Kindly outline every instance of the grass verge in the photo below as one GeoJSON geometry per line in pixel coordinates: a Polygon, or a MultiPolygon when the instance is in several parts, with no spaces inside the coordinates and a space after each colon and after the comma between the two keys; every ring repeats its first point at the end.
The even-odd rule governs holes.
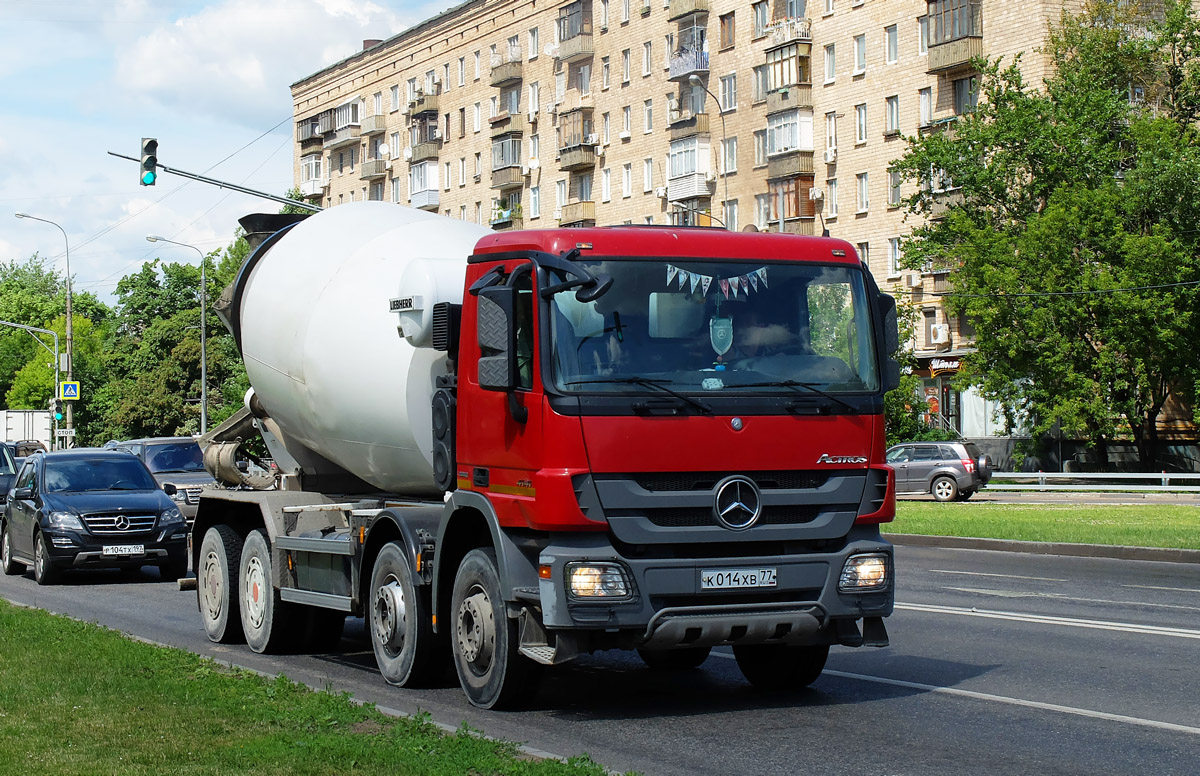
{"type": "Polygon", "coordinates": [[[901,501],[897,505],[897,516],[894,522],[880,526],[885,533],[912,534],[1050,542],[1137,546],[1179,549],[1200,549],[1200,507],[1172,505],[1115,505],[1073,504],[1028,506],[1020,505],[972,503],[938,503],[901,501]]]}
{"type": "Polygon", "coordinates": [[[447,736],[425,718],[389,718],[370,706],[358,706],[346,695],[312,691],[285,678],[270,680],[245,671],[233,670],[185,651],[142,644],[111,630],[0,601],[0,776],[35,773],[45,776],[87,775],[312,774],[493,774],[602,776],[606,771],[584,756],[565,763],[522,757],[514,744],[483,739],[465,730],[447,736]]]}

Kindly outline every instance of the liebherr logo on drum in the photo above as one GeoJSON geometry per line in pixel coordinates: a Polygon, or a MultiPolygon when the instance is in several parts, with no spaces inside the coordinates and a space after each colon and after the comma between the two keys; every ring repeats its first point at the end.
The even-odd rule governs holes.
{"type": "Polygon", "coordinates": [[[831,456],[828,454],[822,454],[817,460],[817,464],[860,464],[868,462],[868,458],[860,456],[831,456]]]}

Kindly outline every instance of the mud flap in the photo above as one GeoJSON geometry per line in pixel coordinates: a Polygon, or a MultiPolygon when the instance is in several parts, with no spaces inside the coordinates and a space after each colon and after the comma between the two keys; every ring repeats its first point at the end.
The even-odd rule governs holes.
{"type": "Polygon", "coordinates": [[[552,640],[536,617],[529,608],[522,608],[519,618],[520,653],[539,664],[554,665],[565,663],[575,658],[579,653],[575,637],[557,633],[552,640]]]}

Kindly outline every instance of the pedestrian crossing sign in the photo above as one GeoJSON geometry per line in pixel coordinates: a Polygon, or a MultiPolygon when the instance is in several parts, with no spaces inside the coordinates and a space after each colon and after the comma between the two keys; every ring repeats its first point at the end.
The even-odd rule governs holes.
{"type": "Polygon", "coordinates": [[[79,400],[80,384],[78,381],[64,381],[60,383],[60,398],[66,400],[79,400]]]}

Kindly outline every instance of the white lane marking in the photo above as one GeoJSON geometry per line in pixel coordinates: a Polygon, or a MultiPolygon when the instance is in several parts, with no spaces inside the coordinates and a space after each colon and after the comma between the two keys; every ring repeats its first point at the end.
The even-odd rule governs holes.
{"type": "MultiPolygon", "coordinates": [[[[1022,699],[954,688],[833,670],[827,668],[821,674],[842,678],[846,678],[922,691],[1050,711],[1097,719],[1196,735],[1200,735],[1200,727],[1190,726],[1049,703],[1022,699]]],[[[731,653],[713,652],[713,656],[728,659],[735,659],[731,653]]]]}
{"type": "Polygon", "coordinates": [[[1200,589],[1180,588],[1174,587],[1124,584],[1120,586],[1129,588],[1155,590],[1177,592],[1196,593],[1200,593],[1200,589]]]}
{"type": "Polygon", "coordinates": [[[1200,611],[1200,607],[1177,604],[1164,604],[1142,601],[1129,601],[1075,597],[1062,594],[974,588],[946,587],[951,591],[1010,598],[1045,598],[1060,601],[1069,601],[1110,605],[1159,608],[1192,611],[1200,611]]]}
{"type": "Polygon", "coordinates": [[[1065,579],[1015,575],[992,573],[953,570],[932,569],[928,570],[933,573],[951,574],[1018,579],[1040,581],[1065,582],[1065,579]]]}
{"type": "Polygon", "coordinates": [[[894,608],[906,610],[938,614],[945,614],[1053,625],[1125,632],[1149,635],[1170,636],[1200,640],[1200,630],[1167,627],[1116,622],[1009,612],[1005,611],[933,605],[897,603],[894,608]]]}

